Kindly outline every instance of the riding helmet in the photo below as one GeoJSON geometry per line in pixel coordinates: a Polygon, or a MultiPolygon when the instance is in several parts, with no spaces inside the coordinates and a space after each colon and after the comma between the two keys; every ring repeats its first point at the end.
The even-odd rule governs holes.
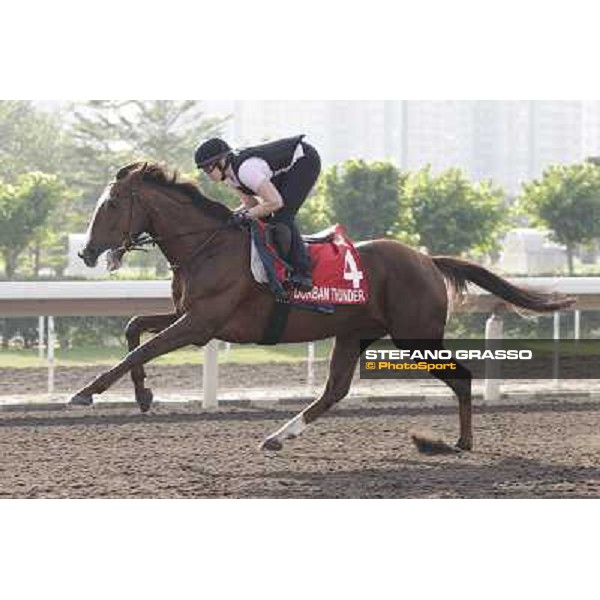
{"type": "Polygon", "coordinates": [[[195,152],[195,162],[198,168],[206,167],[226,156],[231,152],[230,146],[223,140],[219,138],[212,138],[199,145],[195,152]]]}

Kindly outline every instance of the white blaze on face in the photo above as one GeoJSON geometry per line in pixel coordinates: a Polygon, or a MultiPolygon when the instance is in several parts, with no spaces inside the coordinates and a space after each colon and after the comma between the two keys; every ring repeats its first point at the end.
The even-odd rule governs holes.
{"type": "Polygon", "coordinates": [[[86,244],[90,242],[91,236],[91,229],[94,222],[100,209],[104,203],[108,200],[110,196],[111,184],[108,184],[104,189],[97,201],[95,208],[89,223],[88,228],[86,232],[86,244]]]}
{"type": "MultiPolygon", "coordinates": [[[[102,206],[107,202],[110,197],[110,193],[112,184],[108,184],[104,189],[97,201],[93,214],[88,226],[86,233],[85,245],[87,245],[91,242],[92,236],[92,227],[102,206]]],[[[123,255],[124,254],[122,250],[108,250],[106,257],[106,267],[109,272],[115,271],[121,267],[123,255]]]]}

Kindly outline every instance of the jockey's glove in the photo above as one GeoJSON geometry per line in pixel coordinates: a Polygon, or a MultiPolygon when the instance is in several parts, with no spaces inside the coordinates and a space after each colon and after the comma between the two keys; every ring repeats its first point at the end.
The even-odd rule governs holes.
{"type": "Polygon", "coordinates": [[[236,212],[235,211],[228,221],[229,225],[238,227],[243,226],[248,224],[252,221],[252,217],[251,217],[247,208],[245,208],[236,212]]]}

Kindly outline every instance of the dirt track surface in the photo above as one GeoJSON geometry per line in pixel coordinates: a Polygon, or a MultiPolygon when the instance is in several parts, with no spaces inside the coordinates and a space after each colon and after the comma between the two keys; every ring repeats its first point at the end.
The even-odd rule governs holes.
{"type": "Polygon", "coordinates": [[[297,407],[259,408],[230,408],[207,411],[195,406],[179,407],[159,406],[146,416],[133,409],[99,408],[28,412],[0,412],[0,497],[35,498],[137,497],[142,498],[245,497],[294,498],[561,498],[600,497],[600,405],[595,401],[538,402],[521,406],[508,404],[477,409],[475,420],[475,451],[458,455],[420,456],[410,441],[409,430],[429,428],[449,442],[457,437],[457,412],[454,406],[432,406],[427,403],[404,405],[399,401],[341,406],[308,428],[300,438],[290,441],[280,453],[258,451],[258,444],[296,412],[297,407]]]}
{"type": "MultiPolygon", "coordinates": [[[[221,387],[271,387],[284,385],[291,386],[306,384],[307,367],[303,362],[298,363],[272,363],[261,365],[231,364],[223,364],[219,366],[219,381],[221,387]]],[[[157,391],[167,391],[200,388],[202,380],[202,365],[158,365],[150,364],[145,366],[148,385],[157,391]]],[[[46,390],[48,373],[46,368],[0,368],[0,395],[38,393],[46,390]]],[[[96,365],[83,367],[56,367],[55,372],[55,391],[60,392],[74,392],[103,372],[108,367],[96,365]]],[[[110,390],[132,391],[132,384],[129,376],[123,376],[110,390]]],[[[328,366],[326,362],[320,362],[315,365],[315,375],[318,381],[325,381],[328,366]]]]}

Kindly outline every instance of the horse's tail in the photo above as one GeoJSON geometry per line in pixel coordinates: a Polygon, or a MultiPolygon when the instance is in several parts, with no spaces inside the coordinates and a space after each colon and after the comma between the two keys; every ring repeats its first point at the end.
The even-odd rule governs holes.
{"type": "Polygon", "coordinates": [[[499,297],[511,304],[536,312],[551,312],[570,307],[575,303],[575,299],[564,295],[522,288],[512,284],[507,280],[472,262],[456,258],[443,256],[431,257],[434,263],[446,278],[455,295],[462,296],[466,293],[467,283],[471,282],[499,297]]]}

